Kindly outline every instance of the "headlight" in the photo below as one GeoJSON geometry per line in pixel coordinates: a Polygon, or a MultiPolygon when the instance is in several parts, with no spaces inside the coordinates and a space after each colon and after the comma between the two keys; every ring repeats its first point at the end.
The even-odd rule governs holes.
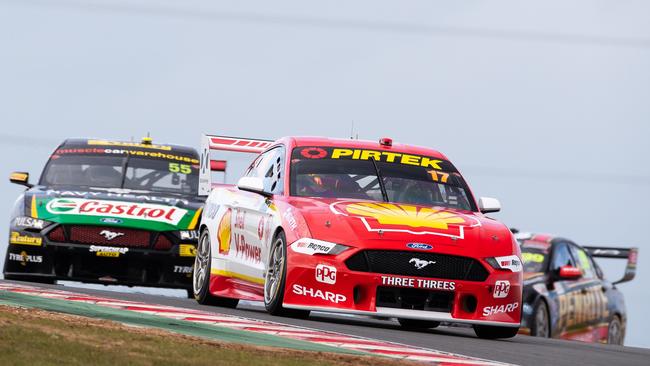
{"type": "Polygon", "coordinates": [[[13,224],[14,227],[22,229],[26,229],[41,230],[51,224],[51,222],[26,216],[19,216],[14,219],[13,224]]]}
{"type": "Polygon", "coordinates": [[[509,270],[513,272],[522,272],[522,263],[519,257],[515,255],[510,255],[512,256],[508,256],[494,257],[486,258],[486,261],[495,269],[509,270]]]}
{"type": "Polygon", "coordinates": [[[337,255],[341,253],[350,248],[349,246],[313,239],[309,238],[302,238],[293,243],[290,247],[295,252],[309,255],[320,254],[333,255],[337,255]]]}
{"type": "Polygon", "coordinates": [[[185,230],[183,231],[179,231],[179,235],[181,240],[186,241],[197,241],[199,236],[199,232],[196,230],[185,230]]]}

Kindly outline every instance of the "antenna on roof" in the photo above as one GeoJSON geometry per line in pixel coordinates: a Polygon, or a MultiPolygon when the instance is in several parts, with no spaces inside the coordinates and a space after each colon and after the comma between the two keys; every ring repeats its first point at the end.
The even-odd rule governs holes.
{"type": "Polygon", "coordinates": [[[350,139],[354,139],[354,119],[353,121],[352,119],[351,124],[350,139]]]}

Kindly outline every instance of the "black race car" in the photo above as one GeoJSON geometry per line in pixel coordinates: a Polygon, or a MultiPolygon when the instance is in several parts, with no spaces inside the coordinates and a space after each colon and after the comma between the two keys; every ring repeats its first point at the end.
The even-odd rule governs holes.
{"type": "Polygon", "coordinates": [[[627,315],[623,295],[615,285],[634,279],[635,274],[638,248],[586,247],[580,246],[569,240],[549,235],[516,233],[516,238],[520,244],[524,269],[523,308],[520,333],[536,336],[615,344],[624,344],[627,315]],[[598,257],[628,259],[624,278],[612,283],[605,278],[601,269],[594,259],[598,257]]]}
{"type": "Polygon", "coordinates": [[[196,229],[204,200],[198,196],[199,158],[195,149],[180,146],[155,144],[148,137],[141,142],[128,142],[91,139],[68,139],[56,148],[46,165],[37,185],[29,184],[29,173],[12,173],[9,181],[28,187],[16,202],[11,215],[9,240],[4,267],[4,278],[51,283],[57,280],[70,280],[96,283],[181,288],[192,291],[191,277],[197,238],[196,229]]]}

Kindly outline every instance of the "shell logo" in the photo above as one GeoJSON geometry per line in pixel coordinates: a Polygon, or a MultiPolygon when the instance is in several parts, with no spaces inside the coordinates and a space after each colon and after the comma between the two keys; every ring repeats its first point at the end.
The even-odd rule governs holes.
{"type": "Polygon", "coordinates": [[[464,238],[464,227],[480,226],[480,222],[475,218],[449,210],[405,204],[361,202],[338,202],[331,205],[332,211],[337,214],[359,218],[369,231],[400,232],[407,232],[413,234],[429,234],[460,238],[464,238]]]}
{"type": "Polygon", "coordinates": [[[218,228],[217,235],[219,243],[219,254],[228,254],[230,249],[231,233],[231,209],[229,208],[224,215],[221,220],[218,228]]]}

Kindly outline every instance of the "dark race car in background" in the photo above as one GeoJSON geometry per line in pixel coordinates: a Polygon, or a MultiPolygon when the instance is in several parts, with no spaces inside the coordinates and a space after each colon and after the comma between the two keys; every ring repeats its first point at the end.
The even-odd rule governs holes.
{"type": "Polygon", "coordinates": [[[549,235],[517,233],[516,238],[520,244],[524,266],[524,277],[522,323],[520,333],[536,336],[615,344],[623,344],[625,335],[627,316],[623,295],[616,285],[633,279],[635,275],[638,250],[634,248],[590,247],[580,246],[567,239],[549,235]],[[593,258],[611,258],[628,259],[624,278],[612,283],[606,279],[601,269],[593,258]]]}
{"type": "Polygon", "coordinates": [[[83,139],[70,139],[65,141],[54,151],[45,167],[37,185],[29,184],[29,173],[12,173],[10,181],[29,187],[17,200],[11,216],[8,246],[4,268],[4,278],[52,283],[56,280],[70,280],[86,282],[164,287],[191,289],[191,275],[197,236],[195,230],[204,200],[198,197],[198,154],[193,148],[178,146],[153,144],[149,138],[139,142],[129,142],[83,139]]]}

